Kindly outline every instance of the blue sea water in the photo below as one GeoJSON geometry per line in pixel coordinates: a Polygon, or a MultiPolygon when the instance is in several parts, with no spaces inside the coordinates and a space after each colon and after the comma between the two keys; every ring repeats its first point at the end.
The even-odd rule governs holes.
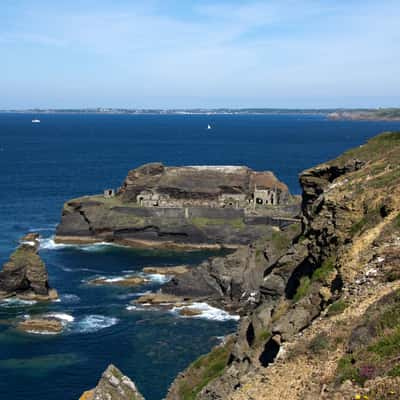
{"type": "Polygon", "coordinates": [[[296,179],[300,171],[336,156],[347,149],[359,145],[381,131],[400,130],[400,122],[330,121],[322,116],[308,115],[251,115],[183,116],[81,115],[49,114],[40,116],[42,124],[32,124],[33,114],[0,114],[0,264],[4,263],[17,244],[18,238],[30,231],[40,231],[44,239],[41,254],[48,267],[51,283],[60,293],[62,301],[46,305],[4,303],[0,305],[0,399],[63,400],[77,399],[83,390],[93,387],[107,365],[112,362],[134,379],[148,400],[160,400],[174,376],[195,358],[206,352],[219,341],[219,337],[235,330],[236,322],[232,320],[181,318],[169,312],[127,310],[128,302],[140,292],[157,289],[159,281],[134,290],[113,287],[90,287],[83,282],[89,278],[100,275],[115,277],[131,271],[139,271],[146,265],[196,264],[215,252],[191,252],[141,251],[112,246],[56,247],[50,240],[60,216],[62,205],[65,200],[82,195],[102,192],[104,188],[120,186],[128,170],[147,162],[160,161],[170,165],[203,164],[247,165],[258,170],[272,170],[296,193],[301,192],[296,179]],[[67,326],[66,332],[58,336],[35,336],[18,333],[8,323],[11,318],[50,312],[66,314],[74,318],[67,326]],[[209,123],[214,127],[209,132],[206,128],[209,123]]]}

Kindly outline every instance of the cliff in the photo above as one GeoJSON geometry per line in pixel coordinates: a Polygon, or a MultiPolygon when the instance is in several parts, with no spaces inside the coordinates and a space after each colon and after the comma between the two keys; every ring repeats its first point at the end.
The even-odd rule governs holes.
{"type": "Polygon", "coordinates": [[[266,267],[259,283],[259,295],[254,305],[241,320],[237,334],[217,351],[208,355],[219,366],[208,370],[204,366],[204,358],[194,363],[175,380],[167,396],[167,400],[208,399],[317,399],[350,399],[368,395],[370,399],[384,399],[400,395],[399,368],[400,350],[398,343],[400,328],[399,308],[400,278],[400,133],[383,133],[362,146],[347,152],[337,159],[303,172],[300,177],[302,188],[302,230],[285,254],[266,267]]]}
{"type": "Polygon", "coordinates": [[[236,247],[249,244],[270,232],[272,226],[282,227],[290,224],[299,211],[299,201],[291,196],[286,186],[270,172],[256,172],[246,167],[217,166],[167,167],[159,163],[151,163],[130,171],[121,188],[116,192],[112,189],[106,190],[103,195],[87,196],[65,202],[61,222],[57,228],[56,241],[77,243],[101,241],[117,242],[133,246],[196,247],[236,247]]]}
{"type": "Polygon", "coordinates": [[[0,299],[3,298],[15,296],[23,299],[44,301],[57,299],[58,296],[56,290],[50,288],[46,266],[38,254],[39,244],[39,235],[35,234],[30,234],[21,239],[21,244],[17,249],[10,257],[9,261],[4,264],[3,268],[0,272],[0,299]]]}

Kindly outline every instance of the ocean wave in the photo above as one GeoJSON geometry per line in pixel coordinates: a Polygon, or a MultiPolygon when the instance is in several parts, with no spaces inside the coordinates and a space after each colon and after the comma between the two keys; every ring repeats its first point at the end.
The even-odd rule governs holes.
{"type": "Polygon", "coordinates": [[[127,246],[122,245],[113,243],[106,242],[102,242],[87,244],[72,244],[56,243],[53,236],[46,238],[39,238],[40,244],[40,248],[47,250],[58,250],[68,248],[75,248],[84,251],[100,251],[106,248],[113,247],[122,247],[126,248],[127,246]]]}
{"type": "Polygon", "coordinates": [[[54,318],[58,320],[59,320],[63,323],[70,323],[74,322],[75,318],[71,315],[66,313],[59,313],[56,312],[52,313],[47,313],[42,316],[47,317],[54,318]]]}
{"type": "Polygon", "coordinates": [[[32,306],[38,303],[34,300],[24,300],[16,298],[8,298],[0,301],[0,306],[8,308],[20,307],[27,306],[32,306]]]}
{"type": "Polygon", "coordinates": [[[27,333],[29,333],[37,335],[55,335],[59,334],[59,332],[43,331],[30,330],[26,330],[27,333]]]}
{"type": "Polygon", "coordinates": [[[80,302],[80,298],[78,295],[72,294],[62,294],[60,297],[61,302],[68,304],[75,304],[79,302],[80,302]]]}
{"type": "Polygon", "coordinates": [[[159,284],[163,284],[171,280],[172,278],[172,276],[160,274],[145,274],[145,277],[149,278],[151,282],[159,284]]]}
{"type": "Polygon", "coordinates": [[[238,320],[241,318],[237,315],[233,315],[223,310],[209,305],[209,304],[202,302],[195,302],[187,306],[172,307],[171,312],[175,314],[179,314],[179,311],[185,308],[195,310],[200,312],[200,314],[191,316],[180,316],[186,318],[199,318],[216,321],[238,320]]]}
{"type": "Polygon", "coordinates": [[[57,250],[61,249],[74,247],[74,245],[68,244],[64,244],[56,243],[54,240],[54,236],[47,238],[41,238],[39,239],[40,245],[40,249],[51,250],[57,250]]]}
{"type": "Polygon", "coordinates": [[[74,327],[74,331],[80,333],[92,333],[112,326],[118,323],[120,321],[114,317],[109,317],[101,315],[88,315],[76,323],[76,326],[74,327]]]}

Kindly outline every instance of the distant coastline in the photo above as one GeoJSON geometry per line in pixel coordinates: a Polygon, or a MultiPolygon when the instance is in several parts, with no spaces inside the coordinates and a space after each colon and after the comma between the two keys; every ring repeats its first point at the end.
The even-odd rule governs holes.
{"type": "Polygon", "coordinates": [[[400,121],[400,108],[356,109],[296,109],[274,108],[214,108],[168,109],[110,108],[100,108],[54,109],[20,109],[0,110],[0,114],[8,113],[29,114],[88,114],[111,115],[321,115],[333,120],[363,120],[400,121]]]}

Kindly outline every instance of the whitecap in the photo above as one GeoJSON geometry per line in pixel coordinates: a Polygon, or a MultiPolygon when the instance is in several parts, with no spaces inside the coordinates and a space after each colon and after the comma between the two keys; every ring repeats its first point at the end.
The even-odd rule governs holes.
{"type": "Polygon", "coordinates": [[[51,250],[57,250],[66,248],[71,247],[74,245],[57,243],[54,241],[54,237],[53,236],[49,238],[41,238],[39,239],[40,245],[40,249],[51,250]]]}
{"type": "Polygon", "coordinates": [[[171,280],[172,276],[161,274],[146,274],[145,276],[149,278],[153,283],[163,284],[171,280]]]}
{"type": "Polygon", "coordinates": [[[58,313],[54,312],[56,313],[48,313],[43,316],[57,319],[64,323],[72,323],[75,319],[72,315],[64,313],[58,313]]]}
{"type": "Polygon", "coordinates": [[[75,330],[80,333],[92,333],[112,326],[118,323],[120,321],[114,317],[109,317],[101,315],[89,315],[77,322],[75,330]]]}
{"type": "Polygon", "coordinates": [[[194,302],[194,303],[187,305],[172,308],[171,311],[175,314],[179,313],[180,309],[186,308],[200,311],[201,313],[199,315],[187,316],[181,316],[187,318],[199,318],[211,320],[216,321],[239,320],[240,316],[236,315],[232,315],[225,311],[209,305],[209,304],[202,302],[194,302]]]}
{"type": "Polygon", "coordinates": [[[39,335],[56,335],[60,332],[43,331],[30,330],[26,330],[27,334],[28,333],[39,335]]]}
{"type": "Polygon", "coordinates": [[[79,302],[80,301],[80,297],[74,294],[62,294],[60,297],[61,302],[69,304],[74,304],[79,302]]]}
{"type": "Polygon", "coordinates": [[[34,300],[24,300],[13,297],[11,298],[4,299],[0,301],[0,306],[2,306],[8,308],[19,307],[28,306],[32,306],[36,304],[38,302],[34,300]]]}

